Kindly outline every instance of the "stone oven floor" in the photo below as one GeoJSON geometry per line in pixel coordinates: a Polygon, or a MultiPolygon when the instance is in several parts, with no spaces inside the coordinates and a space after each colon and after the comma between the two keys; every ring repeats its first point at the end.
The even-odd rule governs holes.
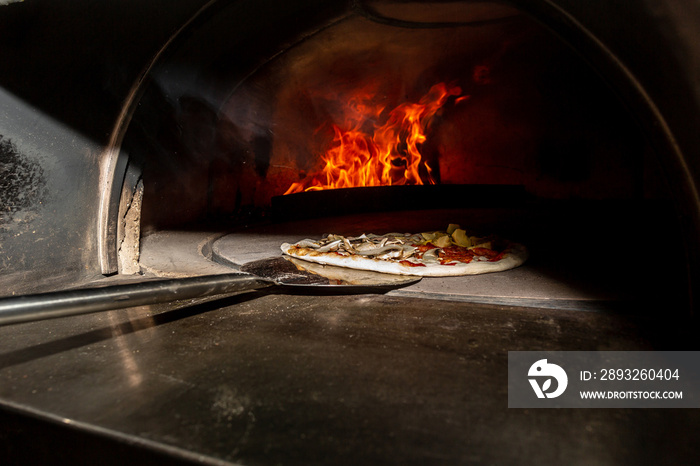
{"type": "Polygon", "coordinates": [[[230,231],[161,231],[143,238],[141,250],[141,268],[146,275],[172,277],[230,272],[234,268],[252,261],[281,255],[280,244],[307,238],[317,238],[327,233],[355,234],[397,231],[416,232],[445,228],[448,223],[463,223],[465,218],[471,219],[469,227],[478,232],[492,232],[527,245],[531,256],[523,266],[506,272],[462,277],[425,278],[417,284],[389,292],[390,296],[416,297],[442,300],[542,308],[643,313],[650,304],[682,306],[683,278],[673,271],[684,271],[683,265],[665,260],[650,267],[646,255],[634,253],[645,249],[635,245],[641,237],[639,230],[651,234],[647,228],[638,227],[629,221],[620,221],[621,225],[606,221],[603,213],[595,218],[605,226],[605,232],[592,234],[582,225],[586,225],[585,215],[570,214],[574,220],[559,216],[553,224],[546,214],[536,215],[528,213],[481,209],[477,211],[453,210],[410,212],[376,213],[251,226],[230,231]],[[617,231],[628,227],[631,231],[617,231]]]}

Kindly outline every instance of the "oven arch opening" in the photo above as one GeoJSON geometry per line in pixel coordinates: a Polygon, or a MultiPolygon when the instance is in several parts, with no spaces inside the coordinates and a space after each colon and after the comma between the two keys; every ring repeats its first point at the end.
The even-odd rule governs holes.
{"type": "MultiPolygon", "coordinates": [[[[488,142],[504,139],[494,137],[504,105],[531,97],[539,87],[528,87],[530,94],[520,92],[524,83],[514,80],[503,94],[485,92],[489,85],[478,82],[492,79],[493,68],[483,65],[491,56],[507,57],[501,36],[513,41],[526,35],[531,52],[556,37],[556,46],[568,62],[590,74],[604,77],[594,85],[605,87],[616,103],[610,107],[616,112],[624,108],[623,130],[611,132],[606,144],[636,145],[635,154],[645,162],[636,165],[622,149],[613,158],[624,167],[617,170],[618,183],[605,179],[605,155],[590,156],[590,152],[605,151],[600,146],[590,149],[590,134],[583,130],[568,140],[547,140],[564,119],[577,123],[575,112],[566,113],[558,98],[573,98],[578,106],[591,102],[574,92],[574,80],[548,103],[556,109],[545,130],[528,128],[536,112],[526,113],[530,101],[521,104],[519,121],[521,134],[511,130],[511,146],[490,149],[490,165],[501,166],[504,159],[512,165],[504,170],[474,174],[469,167],[456,169],[449,163],[440,166],[440,174],[456,184],[490,184],[523,186],[535,199],[564,200],[596,199],[596,187],[602,184],[609,190],[601,196],[615,216],[614,200],[672,201],[677,212],[690,212],[674,235],[684,239],[685,247],[686,286],[693,286],[697,265],[697,209],[694,180],[672,130],[647,90],[619,57],[563,7],[547,2],[510,2],[514,10],[504,10],[503,3],[463,2],[465,12],[477,4],[480,17],[456,26],[440,18],[439,7],[455,8],[455,4],[416,3],[409,6],[435,15],[426,27],[407,27],[416,22],[406,7],[394,11],[390,2],[366,2],[319,7],[308,2],[297,9],[316,7],[301,25],[279,27],[288,12],[272,1],[262,6],[238,5],[258,18],[278,17],[255,35],[251,28],[231,28],[240,18],[237,8],[211,5],[181,31],[152,66],[148,78],[139,85],[136,98],[118,126],[120,156],[129,159],[131,185],[122,191],[127,199],[121,204],[128,207],[142,177],[144,194],[140,230],[145,234],[176,226],[225,221],[244,222],[267,219],[272,198],[281,195],[289,181],[268,177],[277,160],[274,151],[283,145],[294,146],[294,156],[287,155],[286,162],[309,150],[295,139],[308,139],[319,126],[305,127],[318,109],[318,99],[295,100],[293,89],[285,88],[279,78],[294,69],[297,82],[305,79],[304,55],[330,47],[332,51],[321,57],[345,73],[338,81],[347,82],[348,65],[338,65],[332,58],[363,55],[353,39],[341,40],[359,24],[365,25],[364,40],[376,29],[374,40],[421,34],[417,47],[424,46],[431,31],[449,30],[448,37],[460,36],[459,29],[477,29],[481,49],[460,51],[469,58],[458,75],[469,85],[471,104],[492,117],[492,126],[471,139],[444,142],[451,136],[439,135],[436,152],[446,158],[445,147],[471,143],[483,149],[488,142]],[[507,149],[531,145],[532,156],[514,163],[507,149]],[[279,133],[282,125],[269,123],[287,122],[287,141],[270,140],[269,133],[279,133]],[[288,97],[287,108],[280,110],[270,92],[288,97]],[[579,156],[566,161],[557,155],[567,151],[578,152],[579,156]],[[240,45],[252,43],[255,49],[240,53],[240,45]],[[540,141],[531,137],[537,130],[543,133],[540,141]],[[204,155],[212,146],[218,153],[204,155]],[[582,184],[581,173],[590,175],[582,184]],[[665,186],[664,178],[674,181],[665,186]]],[[[430,66],[421,62],[411,82],[396,92],[416,102],[435,81],[445,64],[438,60],[430,66]]],[[[443,111],[436,133],[475,117],[455,106],[443,111]]],[[[535,72],[512,57],[502,76],[517,70],[535,72]]],[[[377,66],[377,49],[365,54],[367,70],[377,66]]],[[[621,123],[611,111],[600,116],[613,124],[621,123]]],[[[307,159],[291,173],[310,172],[307,159]]],[[[541,86],[546,78],[529,76],[541,86]]],[[[397,99],[388,105],[395,108],[401,104],[397,99]]],[[[355,78],[362,80],[362,71],[355,71],[355,78]]],[[[318,78],[317,86],[323,88],[324,79],[318,78]]],[[[556,71],[546,77],[556,81],[556,71]]],[[[115,229],[104,228],[111,235],[116,235],[115,229]]],[[[566,66],[557,70],[566,75],[566,66]]],[[[398,75],[406,69],[398,65],[398,75]]],[[[596,95],[593,88],[585,96],[596,95]]]]}

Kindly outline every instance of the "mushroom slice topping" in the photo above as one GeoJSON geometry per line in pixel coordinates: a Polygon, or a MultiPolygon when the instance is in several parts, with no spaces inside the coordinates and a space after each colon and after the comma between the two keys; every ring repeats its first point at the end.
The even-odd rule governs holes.
{"type": "Polygon", "coordinates": [[[317,248],[316,251],[321,253],[325,252],[336,251],[343,242],[342,238],[337,240],[333,241],[317,248]]]}
{"type": "Polygon", "coordinates": [[[318,249],[317,248],[321,247],[321,245],[317,242],[313,240],[309,239],[305,239],[300,241],[296,244],[297,247],[318,249]]]}
{"type": "Polygon", "coordinates": [[[400,245],[387,245],[387,246],[372,248],[374,249],[362,250],[358,250],[356,253],[365,256],[376,256],[384,254],[390,251],[403,251],[403,247],[400,245]]]}
{"type": "Polygon", "coordinates": [[[442,250],[438,248],[433,248],[435,249],[430,249],[426,251],[423,254],[422,259],[424,263],[435,263],[439,262],[439,260],[438,253],[442,250]]]}

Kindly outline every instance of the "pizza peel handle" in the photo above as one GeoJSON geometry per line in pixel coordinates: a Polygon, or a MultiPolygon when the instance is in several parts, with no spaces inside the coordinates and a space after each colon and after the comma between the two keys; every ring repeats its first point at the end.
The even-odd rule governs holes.
{"type": "Polygon", "coordinates": [[[90,288],[82,288],[14,297],[0,298],[0,325],[4,325],[120,309],[131,307],[172,302],[180,300],[220,295],[231,295],[250,291],[261,290],[275,285],[274,282],[243,273],[225,274],[182,278],[149,280],[136,283],[121,284],[90,288]]]}
{"type": "Polygon", "coordinates": [[[316,289],[323,293],[355,293],[384,292],[416,282],[415,278],[386,283],[379,280],[356,284],[315,277],[301,278],[305,274],[286,271],[274,266],[270,261],[285,260],[279,257],[265,261],[257,261],[248,267],[242,267],[247,271],[224,274],[182,278],[146,280],[141,282],[89,288],[82,288],[23,296],[0,298],[0,325],[5,325],[140,306],[167,303],[181,300],[228,295],[287,286],[291,286],[295,289],[316,289]],[[248,271],[258,271],[261,275],[249,273],[248,271]]]}

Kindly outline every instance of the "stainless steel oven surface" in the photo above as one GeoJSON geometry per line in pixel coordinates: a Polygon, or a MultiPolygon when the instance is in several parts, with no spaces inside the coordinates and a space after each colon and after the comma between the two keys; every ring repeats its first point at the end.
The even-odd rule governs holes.
{"type": "Polygon", "coordinates": [[[597,1],[452,1],[354,0],[350,1],[204,0],[92,3],[0,0],[0,325],[0,457],[9,464],[45,462],[167,464],[451,463],[620,463],[699,460],[689,433],[700,427],[695,410],[593,409],[528,410],[508,408],[508,351],[610,351],[693,350],[700,289],[700,134],[700,7],[690,0],[649,0],[633,5],[597,1]],[[280,244],[337,235],[435,232],[455,223],[475,238],[494,234],[527,246],[529,259],[513,270],[471,276],[427,277],[415,283],[341,291],[276,287],[245,272],[258,260],[281,257],[280,244]]]}

